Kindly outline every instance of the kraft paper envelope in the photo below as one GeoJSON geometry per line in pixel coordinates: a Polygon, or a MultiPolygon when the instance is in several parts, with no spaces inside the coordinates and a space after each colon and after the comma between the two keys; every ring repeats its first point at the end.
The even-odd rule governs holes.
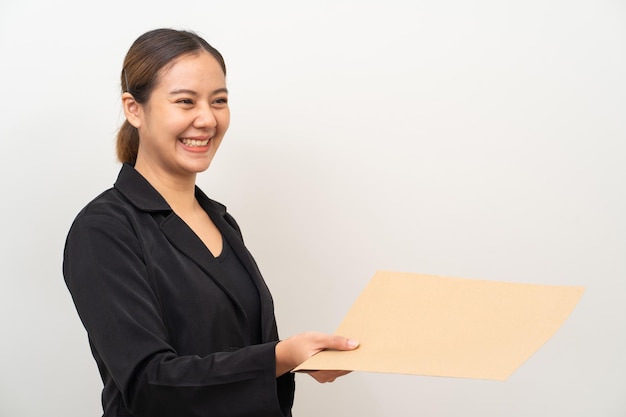
{"type": "Polygon", "coordinates": [[[327,350],[319,353],[298,366],[294,371],[317,370],[342,370],[501,380],[505,380],[548,340],[552,337],[577,305],[584,292],[584,287],[539,285],[445,277],[401,272],[378,271],[352,306],[336,333],[358,340],[360,344],[356,350],[343,352],[327,350]]]}

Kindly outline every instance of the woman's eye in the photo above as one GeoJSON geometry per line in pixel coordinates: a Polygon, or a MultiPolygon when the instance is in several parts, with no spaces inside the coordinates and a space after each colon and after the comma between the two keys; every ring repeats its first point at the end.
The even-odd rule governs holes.
{"type": "Polygon", "coordinates": [[[224,98],[219,98],[214,101],[215,104],[221,104],[219,105],[227,104],[228,102],[228,98],[224,98]]]}
{"type": "Polygon", "coordinates": [[[193,101],[190,99],[180,99],[178,102],[182,104],[186,104],[189,105],[193,104],[193,101]]]}

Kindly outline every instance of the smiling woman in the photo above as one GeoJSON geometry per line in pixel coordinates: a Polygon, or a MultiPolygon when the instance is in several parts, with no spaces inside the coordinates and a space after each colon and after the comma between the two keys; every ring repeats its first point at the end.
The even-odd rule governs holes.
{"type": "Polygon", "coordinates": [[[152,183],[159,182],[159,178],[174,176],[181,178],[193,179],[193,174],[207,170],[229,126],[230,119],[224,70],[209,52],[198,52],[191,54],[186,54],[174,60],[172,64],[159,71],[158,82],[151,94],[149,102],[142,105],[136,101],[131,93],[126,92],[121,96],[127,120],[138,132],[140,138],[135,168],[152,183]]]}
{"type": "MultiPolygon", "coordinates": [[[[129,49],[122,72],[122,103],[126,119],[118,134],[117,151],[123,165],[115,185],[92,201],[78,214],[66,239],[63,268],[65,280],[88,335],[93,355],[104,382],[102,398],[105,416],[290,416],[293,402],[294,380],[290,370],[321,349],[351,350],[359,344],[346,338],[314,332],[304,333],[279,341],[271,294],[243,240],[238,225],[223,205],[210,199],[196,186],[196,175],[208,169],[230,124],[224,61],[220,53],[194,33],[161,28],[142,35],[129,49]]],[[[326,371],[311,374],[319,382],[330,382],[346,372],[326,371]]]]}

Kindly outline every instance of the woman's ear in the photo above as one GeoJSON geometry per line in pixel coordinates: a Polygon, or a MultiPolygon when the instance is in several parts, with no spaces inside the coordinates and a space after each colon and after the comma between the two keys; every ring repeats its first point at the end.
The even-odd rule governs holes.
{"type": "Polygon", "coordinates": [[[126,118],[130,124],[136,128],[139,128],[141,124],[140,111],[141,113],[141,105],[135,101],[134,97],[128,92],[124,92],[122,95],[122,100],[123,110],[125,114],[126,118]]]}

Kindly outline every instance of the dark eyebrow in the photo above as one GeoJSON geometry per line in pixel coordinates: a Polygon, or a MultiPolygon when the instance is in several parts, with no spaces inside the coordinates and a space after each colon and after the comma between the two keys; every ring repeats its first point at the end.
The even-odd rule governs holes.
{"type": "MultiPolygon", "coordinates": [[[[188,89],[175,89],[169,92],[170,95],[185,94],[187,94],[197,96],[198,94],[196,91],[188,89]]],[[[228,94],[228,90],[224,87],[225,88],[220,88],[213,91],[212,94],[213,95],[217,94],[224,93],[228,94]]]]}

